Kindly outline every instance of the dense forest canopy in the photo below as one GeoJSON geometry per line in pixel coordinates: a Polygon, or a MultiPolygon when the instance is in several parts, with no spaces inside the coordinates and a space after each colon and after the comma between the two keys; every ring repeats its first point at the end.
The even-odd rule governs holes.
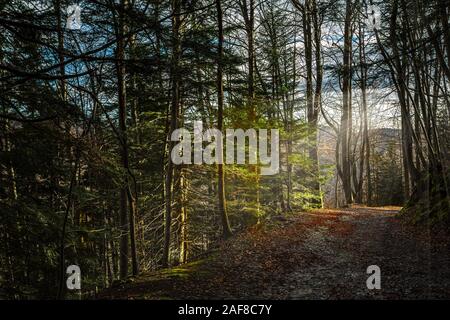
{"type": "Polygon", "coordinates": [[[65,291],[66,266],[77,265],[83,270],[84,282],[82,294],[87,296],[128,276],[192,261],[215,245],[218,240],[270,218],[312,208],[349,206],[354,203],[371,205],[404,205],[404,213],[416,222],[439,223],[449,220],[450,112],[450,37],[448,0],[147,0],[38,1],[0,0],[0,298],[64,298],[73,294],[65,291]],[[272,175],[261,175],[261,164],[175,164],[170,157],[177,144],[170,135],[181,127],[193,132],[196,121],[206,129],[279,129],[279,173],[272,175]]]}

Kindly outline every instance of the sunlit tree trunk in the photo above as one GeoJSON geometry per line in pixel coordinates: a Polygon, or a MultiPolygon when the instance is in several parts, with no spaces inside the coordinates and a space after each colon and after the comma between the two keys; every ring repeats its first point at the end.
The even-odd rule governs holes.
{"type": "MultiPolygon", "coordinates": [[[[218,27],[218,41],[217,74],[217,88],[218,110],[218,122],[217,126],[219,131],[223,132],[223,115],[224,99],[223,76],[223,43],[224,39],[223,24],[223,15],[221,3],[221,0],[216,0],[217,19],[218,27]]],[[[224,238],[228,238],[231,234],[231,229],[228,217],[227,211],[225,189],[225,183],[223,159],[223,148],[219,147],[217,151],[218,153],[219,164],[217,165],[218,177],[218,202],[219,212],[221,217],[223,234],[224,238]]]]}
{"type": "MultiPolygon", "coordinates": [[[[255,49],[254,45],[255,27],[255,16],[254,18],[255,5],[254,0],[243,0],[239,3],[243,15],[247,39],[247,65],[248,69],[247,86],[247,108],[248,126],[255,126],[257,119],[257,114],[255,100],[255,83],[254,79],[255,73],[255,49]]],[[[260,209],[259,170],[257,165],[251,165],[250,170],[254,176],[254,194],[252,197],[255,201],[258,220],[259,222],[260,213],[260,209]]]]}
{"type": "Polygon", "coordinates": [[[361,84],[362,106],[363,137],[363,140],[361,150],[360,182],[361,184],[357,191],[358,194],[359,202],[362,202],[362,190],[363,172],[365,169],[366,177],[366,189],[367,205],[372,205],[372,186],[370,158],[371,154],[370,146],[369,131],[367,96],[367,78],[368,74],[366,58],[366,53],[364,31],[360,21],[359,30],[359,49],[361,72],[361,84]]]}
{"type": "Polygon", "coordinates": [[[164,244],[162,264],[165,268],[169,266],[172,215],[173,185],[174,166],[171,160],[171,153],[174,146],[174,142],[170,140],[170,136],[176,129],[178,125],[178,121],[180,105],[180,84],[179,63],[181,56],[180,28],[181,26],[181,0],[173,0],[172,5],[173,14],[172,19],[172,33],[173,49],[171,61],[171,73],[172,87],[171,92],[172,96],[171,101],[170,126],[168,137],[170,141],[168,143],[168,156],[169,158],[167,168],[165,186],[165,216],[164,239],[164,244]]]}

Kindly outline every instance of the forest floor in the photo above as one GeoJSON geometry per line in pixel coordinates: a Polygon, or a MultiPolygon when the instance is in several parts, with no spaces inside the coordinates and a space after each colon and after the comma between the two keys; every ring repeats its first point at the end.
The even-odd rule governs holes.
{"type": "Polygon", "coordinates": [[[256,226],[223,243],[205,259],[170,269],[142,275],[127,283],[116,286],[98,295],[98,299],[407,299],[450,298],[450,267],[449,236],[441,232],[431,232],[428,227],[407,225],[397,216],[399,208],[391,207],[375,208],[355,207],[346,209],[320,210],[293,214],[286,217],[277,217],[274,222],[256,226]],[[381,270],[381,290],[367,290],[366,281],[369,276],[366,272],[369,265],[378,265],[381,270]]]}

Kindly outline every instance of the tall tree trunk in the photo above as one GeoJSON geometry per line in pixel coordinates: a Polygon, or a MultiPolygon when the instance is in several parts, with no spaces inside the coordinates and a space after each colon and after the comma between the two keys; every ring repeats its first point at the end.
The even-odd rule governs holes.
{"type": "MultiPolygon", "coordinates": [[[[223,77],[223,43],[224,39],[223,26],[223,15],[221,3],[221,0],[216,0],[218,27],[218,50],[217,73],[217,82],[218,114],[218,130],[222,132],[223,128],[223,114],[224,100],[223,77]]],[[[231,236],[231,229],[228,217],[226,204],[225,185],[223,157],[223,146],[217,148],[219,163],[217,166],[218,174],[218,205],[222,223],[223,237],[227,238],[231,236]]]]}
{"type": "Polygon", "coordinates": [[[316,70],[316,80],[314,96],[313,113],[313,119],[311,125],[312,132],[310,156],[313,161],[313,168],[315,175],[314,190],[318,198],[317,203],[319,207],[323,207],[323,201],[321,193],[320,178],[320,167],[318,155],[318,119],[321,106],[321,100],[323,76],[322,58],[321,49],[322,44],[321,41],[321,24],[319,21],[318,8],[316,0],[311,0],[311,10],[312,22],[314,29],[315,60],[316,70]]]}
{"type": "Polygon", "coordinates": [[[304,4],[297,0],[291,0],[295,7],[302,13],[303,19],[303,29],[305,53],[306,75],[306,109],[309,132],[308,139],[309,149],[308,153],[312,164],[313,178],[310,184],[311,189],[316,197],[312,202],[313,206],[322,207],[323,203],[321,192],[320,179],[320,169],[318,155],[318,118],[321,105],[321,97],[323,77],[321,46],[321,24],[319,20],[318,6],[316,0],[305,0],[304,4]],[[316,85],[314,90],[313,77],[313,45],[315,50],[316,80],[316,85]]]}
{"type": "Polygon", "coordinates": [[[125,76],[126,72],[125,65],[125,40],[124,36],[126,31],[125,11],[128,5],[128,0],[122,0],[120,4],[118,15],[118,27],[116,57],[116,69],[118,88],[119,124],[121,151],[121,159],[124,172],[124,181],[120,191],[120,216],[122,232],[120,242],[120,272],[122,280],[128,276],[128,260],[129,238],[131,246],[132,270],[133,275],[138,275],[138,267],[135,232],[135,222],[136,202],[130,187],[130,179],[131,173],[129,163],[129,150],[127,132],[127,116],[126,93],[126,85],[125,76]]]}
{"type": "Polygon", "coordinates": [[[352,119],[351,82],[352,74],[351,70],[352,62],[352,23],[353,9],[352,0],[347,0],[346,5],[345,23],[344,32],[344,43],[343,66],[343,82],[342,86],[343,94],[343,111],[342,113],[340,133],[341,137],[341,155],[342,175],[341,177],[345,196],[346,204],[349,205],[353,203],[353,199],[351,181],[351,166],[350,159],[352,127],[352,119]]]}
{"type": "MultiPolygon", "coordinates": [[[[365,169],[366,175],[366,183],[367,205],[370,206],[372,205],[372,184],[370,159],[371,155],[369,133],[368,113],[367,106],[367,79],[368,73],[366,61],[364,30],[363,31],[362,27],[360,23],[359,35],[360,41],[359,43],[360,49],[361,82],[362,106],[363,120],[363,132],[362,155],[362,166],[361,171],[365,169]]],[[[362,189],[358,191],[362,194],[362,189]]]]}
{"type": "MultiPolygon", "coordinates": [[[[60,240],[59,273],[59,286],[57,295],[58,299],[63,299],[65,295],[64,284],[65,260],[65,244],[66,230],[69,212],[72,201],[72,192],[75,181],[77,166],[77,161],[76,163],[73,175],[71,178],[69,190],[63,223],[60,240]]],[[[60,0],[55,0],[54,3],[56,20],[57,20],[58,49],[58,59],[60,64],[59,71],[61,78],[59,85],[60,97],[63,102],[66,102],[67,97],[66,84],[64,78],[65,74],[64,55],[64,34],[62,29],[61,12],[61,4],[60,0]]],[[[52,178],[55,188],[59,183],[52,178]]],[[[59,145],[58,147],[58,156],[59,154],[59,145]]]]}
{"type": "Polygon", "coordinates": [[[167,168],[165,186],[165,196],[166,196],[165,211],[164,245],[162,263],[163,267],[168,267],[169,265],[170,246],[171,236],[173,185],[174,165],[171,159],[172,150],[174,146],[174,142],[170,140],[171,135],[176,129],[178,125],[178,120],[180,104],[180,85],[179,62],[181,55],[180,30],[181,26],[181,0],[172,0],[172,9],[173,13],[172,22],[173,49],[171,61],[172,96],[171,103],[171,114],[168,147],[169,145],[168,156],[169,158],[167,168]]]}
{"type": "MultiPolygon", "coordinates": [[[[241,0],[240,5],[244,20],[247,39],[247,59],[248,67],[247,90],[247,106],[248,126],[252,126],[256,124],[257,118],[255,99],[255,84],[254,80],[255,70],[254,34],[255,24],[254,12],[255,8],[254,0],[241,0]]],[[[250,171],[253,173],[255,182],[254,186],[256,209],[259,223],[260,211],[260,206],[259,173],[257,165],[250,165],[250,171]]]]}

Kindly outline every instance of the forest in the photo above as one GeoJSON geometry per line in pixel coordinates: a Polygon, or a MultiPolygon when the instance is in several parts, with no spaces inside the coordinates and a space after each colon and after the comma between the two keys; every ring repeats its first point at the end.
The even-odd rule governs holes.
{"type": "MultiPolygon", "coordinates": [[[[188,282],[174,285],[171,298],[353,298],[351,292],[330,290],[326,282],[347,268],[360,267],[365,289],[366,267],[371,265],[369,251],[377,251],[379,259],[406,255],[401,265],[428,269],[408,280],[427,288],[414,291],[417,297],[450,297],[450,259],[447,246],[450,240],[450,1],[443,0],[0,0],[0,299],[15,300],[42,299],[77,299],[126,297],[159,298],[161,293],[126,287],[147,280],[152,290],[161,290],[149,277],[174,271],[190,273],[204,259],[211,276],[203,278],[196,273],[188,282]],[[81,270],[81,290],[72,290],[66,285],[68,267],[74,265],[81,270]],[[313,267],[321,259],[333,268],[318,281],[313,267]],[[287,286],[294,281],[313,289],[303,290],[287,286]],[[306,279],[301,272],[309,272],[316,281],[306,279]]],[[[393,288],[407,278],[391,274],[392,291],[384,291],[384,298],[408,297],[407,291],[393,288]]],[[[380,270],[399,270],[392,261],[380,270]]]]}

